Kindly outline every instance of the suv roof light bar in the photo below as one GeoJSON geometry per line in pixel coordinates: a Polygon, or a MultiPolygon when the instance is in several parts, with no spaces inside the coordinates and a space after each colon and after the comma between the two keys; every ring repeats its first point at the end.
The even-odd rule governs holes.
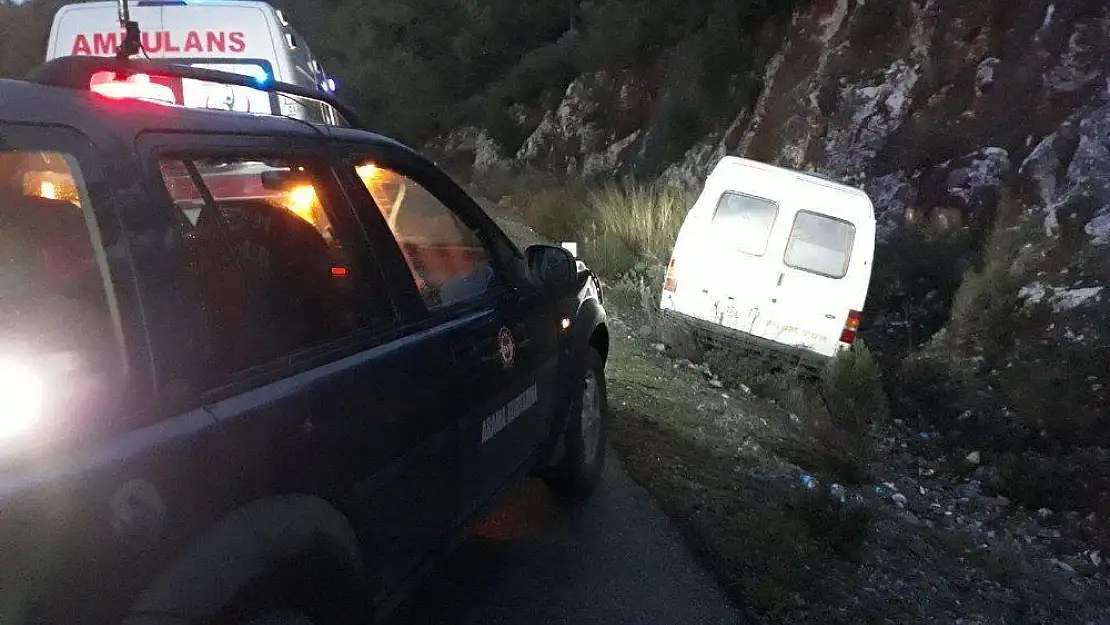
{"type": "Polygon", "coordinates": [[[325,104],[335,109],[351,127],[364,128],[357,112],[331,95],[303,87],[271,80],[262,82],[249,76],[215,70],[136,59],[124,59],[104,57],[70,56],[55,59],[38,66],[28,73],[25,80],[44,85],[87,91],[94,75],[100,72],[114,72],[125,77],[136,74],[145,74],[246,87],[269,93],[281,94],[325,104]]]}

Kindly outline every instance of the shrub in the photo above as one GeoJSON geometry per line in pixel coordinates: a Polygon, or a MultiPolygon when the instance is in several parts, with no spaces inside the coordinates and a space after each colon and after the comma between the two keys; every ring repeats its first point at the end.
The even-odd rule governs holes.
{"type": "Polygon", "coordinates": [[[1016,327],[1014,321],[1018,317],[1019,303],[1018,291],[1022,283],[1022,277],[1016,263],[1021,241],[1020,234],[1016,228],[995,228],[988,241],[982,267],[968,272],[955,295],[949,325],[950,335],[957,345],[989,350],[1007,343],[1016,327]]]}
{"type": "Polygon", "coordinates": [[[915,354],[903,360],[890,383],[889,395],[892,399],[892,408],[895,415],[917,424],[920,429],[935,427],[946,430],[970,403],[975,381],[972,372],[955,360],[930,351],[915,354]]]}
{"type": "Polygon", "coordinates": [[[831,420],[835,426],[854,436],[865,436],[873,421],[886,415],[888,409],[877,362],[862,341],[857,341],[850,349],[842,352],[832,359],[823,374],[822,383],[823,394],[831,420]]]}
{"type": "Polygon", "coordinates": [[[475,179],[472,183],[475,192],[497,203],[507,215],[524,223],[546,239],[552,241],[580,240],[592,221],[589,188],[581,182],[565,180],[553,175],[533,170],[515,173],[491,174],[475,179]]]}
{"type": "Polygon", "coordinates": [[[590,194],[590,214],[593,220],[587,231],[585,253],[592,267],[605,276],[618,276],[632,271],[644,262],[664,265],[669,257],[679,229],[686,214],[694,199],[688,191],[657,184],[652,186],[636,185],[623,189],[612,184],[590,194]]]}

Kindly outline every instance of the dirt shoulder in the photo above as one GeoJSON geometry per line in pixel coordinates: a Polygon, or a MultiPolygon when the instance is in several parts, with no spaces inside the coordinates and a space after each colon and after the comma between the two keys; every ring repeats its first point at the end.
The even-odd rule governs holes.
{"type": "Polygon", "coordinates": [[[1106,623],[1107,587],[1101,555],[1070,539],[1066,521],[1015,508],[1001,498],[984,496],[969,471],[950,471],[944,459],[926,462],[930,447],[905,443],[912,433],[888,428],[877,435],[878,461],[874,484],[832,485],[797,464],[798,449],[819,444],[800,417],[741,391],[713,388],[702,367],[668,358],[642,332],[634,314],[626,314],[616,302],[608,304],[614,317],[614,346],[608,370],[613,421],[613,443],[633,477],[654,496],[752,623],[1106,623]],[[812,489],[802,484],[802,475],[813,477],[812,489]]]}

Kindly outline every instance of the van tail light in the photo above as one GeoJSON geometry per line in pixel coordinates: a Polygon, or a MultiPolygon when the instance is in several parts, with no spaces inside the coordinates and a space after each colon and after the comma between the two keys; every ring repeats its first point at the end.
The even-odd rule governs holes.
{"type": "Polygon", "coordinates": [[[853,344],[857,336],[862,315],[860,311],[854,310],[850,310],[843,330],[840,338],[840,342],[845,343],[849,345],[853,344]]]}
{"type": "Polygon", "coordinates": [[[674,259],[671,259],[666,272],[664,284],[664,291],[674,293],[677,289],[677,278],[676,265],[674,259]]]}

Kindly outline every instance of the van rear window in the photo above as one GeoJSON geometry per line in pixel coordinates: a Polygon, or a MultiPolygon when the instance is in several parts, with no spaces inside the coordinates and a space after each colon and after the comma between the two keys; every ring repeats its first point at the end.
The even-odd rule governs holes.
{"type": "Polygon", "coordinates": [[[854,225],[846,221],[810,211],[799,211],[795,218],[784,256],[784,263],[791,267],[831,278],[842,278],[846,273],[851,255],[856,229],[854,225]]]}
{"type": "Polygon", "coordinates": [[[778,212],[778,206],[774,201],[729,191],[722,194],[719,200],[712,219],[715,232],[740,251],[755,256],[762,256],[766,251],[770,234],[778,212]]]}

